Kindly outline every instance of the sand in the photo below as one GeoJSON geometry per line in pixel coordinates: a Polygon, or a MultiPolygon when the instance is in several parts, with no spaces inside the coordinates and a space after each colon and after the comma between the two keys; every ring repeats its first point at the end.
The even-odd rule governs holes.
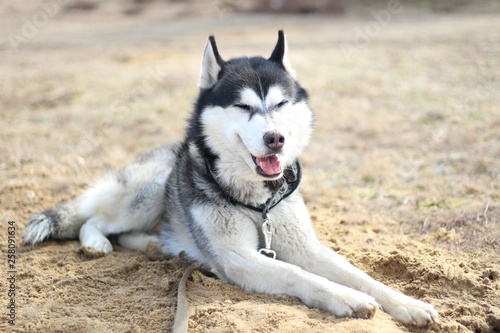
{"type": "MultiPolygon", "coordinates": [[[[356,33],[375,23],[371,14],[338,16],[316,15],[271,17],[265,14],[233,14],[219,8],[206,12],[180,10],[178,5],[155,4],[134,15],[127,15],[108,4],[89,11],[58,11],[15,51],[7,38],[1,45],[0,118],[0,246],[4,263],[0,280],[0,332],[168,332],[172,326],[179,280],[190,263],[183,259],[123,249],[113,241],[115,251],[104,257],[89,260],[82,252],[77,240],[49,241],[34,247],[22,246],[21,235],[30,215],[76,196],[94,179],[133,160],[138,155],[168,141],[180,140],[196,91],[199,63],[208,32],[216,34],[223,57],[271,52],[278,28],[287,30],[293,64],[303,85],[309,90],[316,115],[316,131],[303,157],[304,177],[301,187],[319,239],[380,281],[411,296],[433,304],[440,313],[440,322],[424,329],[400,324],[381,310],[370,320],[337,318],[321,310],[308,308],[295,298],[250,293],[196,271],[188,282],[187,293],[191,308],[189,332],[500,332],[500,250],[499,139],[500,14],[462,11],[450,14],[405,9],[365,45],[356,45],[356,33]],[[8,267],[9,220],[16,228],[10,240],[16,244],[14,267],[8,267]],[[9,325],[9,299],[15,299],[15,321],[9,325]],[[14,295],[9,296],[11,274],[15,275],[14,295]]],[[[40,6],[4,5],[1,19],[3,30],[22,34],[23,25],[40,13],[40,6]]]]}

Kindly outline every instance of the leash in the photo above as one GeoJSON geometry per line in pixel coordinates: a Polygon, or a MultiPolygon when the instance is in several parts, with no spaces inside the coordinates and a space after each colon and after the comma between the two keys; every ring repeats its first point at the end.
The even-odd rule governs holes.
{"type": "Polygon", "coordinates": [[[189,311],[189,303],[187,297],[187,282],[193,272],[198,271],[207,276],[214,275],[206,267],[198,263],[193,263],[185,269],[179,283],[177,291],[177,306],[174,321],[172,328],[172,333],[188,333],[189,311]]]}
{"type": "Polygon", "coordinates": [[[172,333],[188,333],[189,308],[189,303],[187,299],[186,291],[187,281],[190,276],[193,272],[200,267],[194,263],[185,270],[179,283],[177,297],[177,307],[173,326],[172,333]]]}
{"type": "Polygon", "coordinates": [[[269,217],[269,211],[277,205],[284,199],[293,193],[299,186],[302,176],[302,167],[299,159],[297,159],[294,164],[283,171],[283,178],[279,180],[282,182],[278,189],[274,191],[266,202],[256,207],[242,202],[236,199],[224,190],[223,186],[219,184],[207,161],[205,161],[205,165],[207,172],[211,179],[219,188],[223,197],[234,205],[238,205],[261,213],[263,221],[261,226],[264,239],[264,243],[265,247],[258,250],[258,252],[273,259],[276,259],[276,252],[271,249],[272,238],[274,230],[269,217]]]}

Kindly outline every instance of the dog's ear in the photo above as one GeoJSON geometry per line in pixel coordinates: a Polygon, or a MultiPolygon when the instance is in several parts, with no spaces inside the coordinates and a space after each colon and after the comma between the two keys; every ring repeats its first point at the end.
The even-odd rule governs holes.
{"type": "Polygon", "coordinates": [[[285,32],[283,30],[279,30],[278,35],[278,41],[269,59],[268,60],[275,62],[283,66],[286,71],[293,77],[295,78],[295,72],[291,66],[290,62],[288,58],[288,49],[285,32]]]}
{"type": "Polygon", "coordinates": [[[210,36],[204,51],[202,63],[198,85],[200,89],[205,89],[209,88],[217,81],[219,72],[221,71],[224,65],[224,61],[219,54],[214,35],[210,36]]]}

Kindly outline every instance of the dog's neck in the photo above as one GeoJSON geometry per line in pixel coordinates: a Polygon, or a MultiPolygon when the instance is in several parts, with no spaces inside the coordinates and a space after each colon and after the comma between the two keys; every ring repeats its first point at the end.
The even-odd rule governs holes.
{"type": "Polygon", "coordinates": [[[283,175],[280,179],[271,181],[264,181],[264,187],[268,188],[271,192],[275,192],[279,190],[284,183],[286,181],[284,176],[283,175]]]}
{"type": "Polygon", "coordinates": [[[271,182],[261,181],[254,181],[242,179],[236,175],[234,175],[229,172],[225,172],[224,168],[217,167],[217,163],[211,164],[206,161],[207,170],[207,174],[210,180],[216,184],[229,197],[238,202],[241,202],[247,205],[258,206],[265,203],[266,201],[279,186],[283,183],[283,179],[276,180],[274,184],[268,184],[271,182]]]}
{"type": "Polygon", "coordinates": [[[214,172],[213,168],[207,160],[205,160],[206,172],[210,180],[220,188],[221,192],[231,204],[240,205],[249,208],[255,211],[259,211],[265,214],[282,200],[291,194],[297,189],[301,179],[301,165],[299,160],[296,160],[292,166],[285,168],[282,178],[272,181],[245,182],[237,181],[227,182],[228,177],[223,177],[214,172]]]}

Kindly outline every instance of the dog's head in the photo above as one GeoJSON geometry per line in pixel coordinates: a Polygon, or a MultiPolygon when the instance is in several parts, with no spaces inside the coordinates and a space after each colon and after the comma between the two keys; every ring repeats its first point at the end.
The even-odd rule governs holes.
{"type": "Polygon", "coordinates": [[[188,135],[195,143],[212,166],[228,177],[242,181],[275,180],[282,177],[284,169],[292,164],[299,157],[309,140],[313,115],[307,103],[308,94],[295,79],[295,74],[288,59],[286,38],[283,31],[279,31],[278,41],[269,59],[261,57],[240,57],[224,61],[219,53],[214,37],[210,37],[204,52],[199,82],[200,92],[190,124],[188,135]]]}

